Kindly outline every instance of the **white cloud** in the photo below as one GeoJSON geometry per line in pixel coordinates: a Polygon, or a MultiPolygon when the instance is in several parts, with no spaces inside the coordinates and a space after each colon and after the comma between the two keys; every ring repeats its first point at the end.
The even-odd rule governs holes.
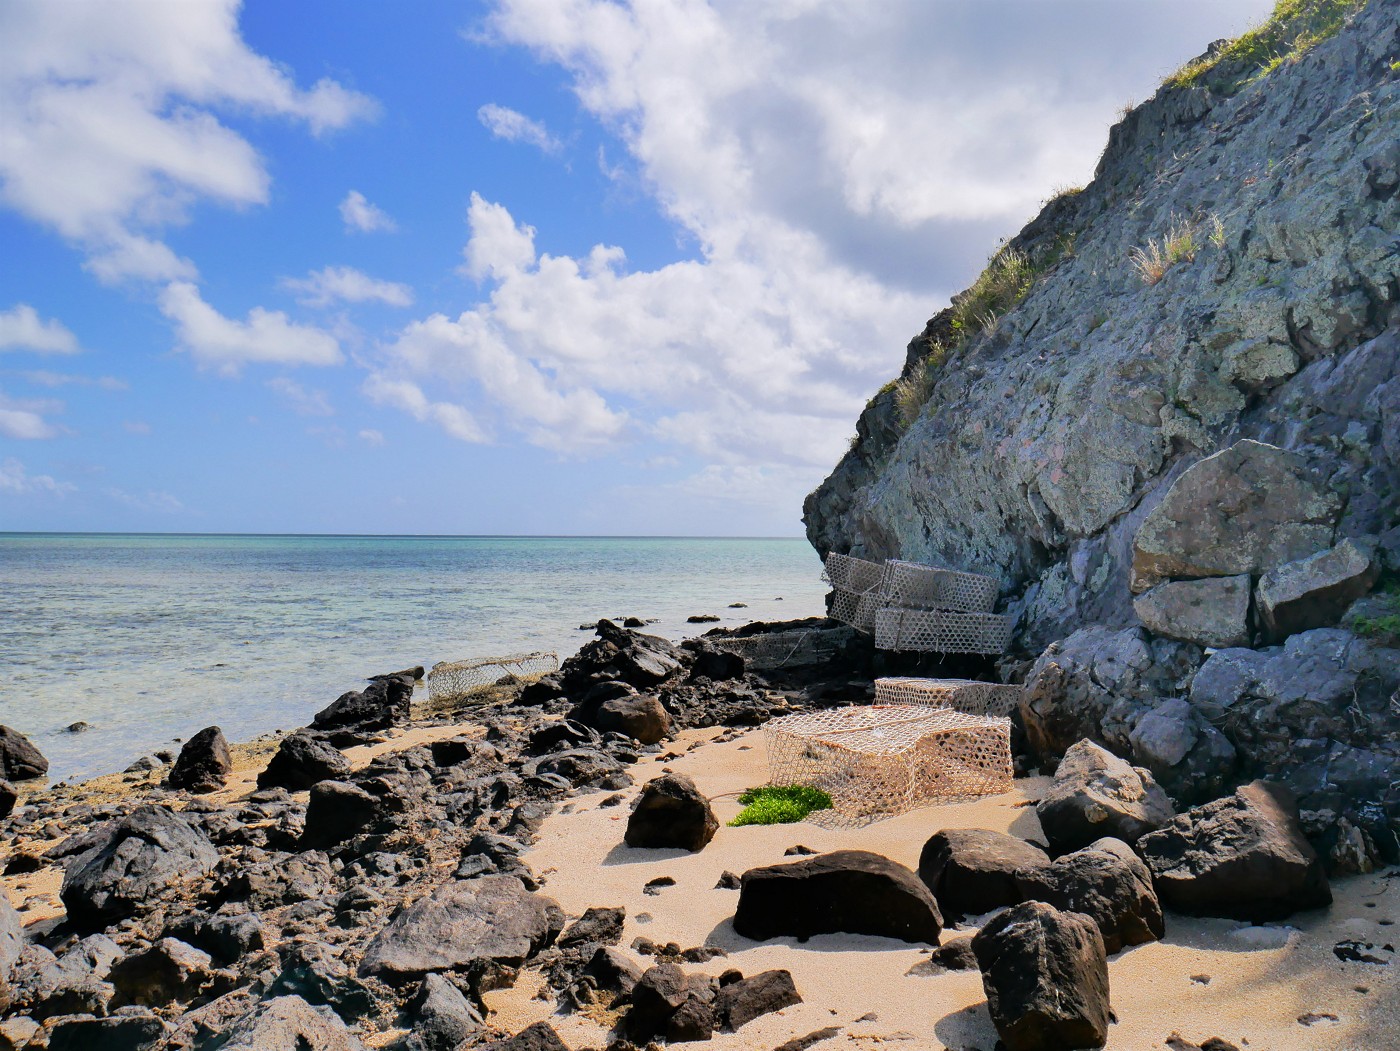
{"type": "Polygon", "coordinates": [[[464,272],[473,279],[501,278],[530,266],[535,262],[534,227],[517,225],[505,206],[485,201],[478,193],[472,192],[467,217],[472,236],[464,250],[464,272]]]}
{"type": "Polygon", "coordinates": [[[385,436],[378,429],[361,429],[358,433],[358,437],[370,446],[377,447],[383,446],[385,442],[385,436]]]}
{"type": "Polygon", "coordinates": [[[464,407],[448,402],[431,402],[418,385],[406,380],[395,380],[376,374],[365,380],[364,391],[376,403],[390,405],[407,412],[421,422],[434,422],[453,438],[472,443],[485,443],[490,439],[474,418],[464,407]]]}
{"type": "Polygon", "coordinates": [[[348,231],[373,232],[377,231],[392,232],[398,227],[393,219],[376,206],[369,202],[363,194],[355,190],[351,190],[339,205],[339,212],[348,231]]]}
{"type": "Polygon", "coordinates": [[[80,350],[76,336],[57,319],[42,320],[31,305],[19,303],[7,311],[0,312],[0,352],[16,350],[43,353],[72,354],[80,350]]]}
{"type": "Polygon", "coordinates": [[[377,301],[391,306],[406,307],[413,303],[413,294],[408,285],[373,278],[354,268],[343,266],[331,266],[309,273],[305,279],[285,278],[281,284],[298,295],[298,301],[308,306],[325,307],[337,302],[358,302],[377,301]]]}
{"type": "Polygon", "coordinates": [[[186,282],[173,282],[159,296],[160,311],[175,324],[179,345],[202,365],[215,368],[226,374],[235,374],[246,363],[266,363],[321,366],[340,364],[342,357],[337,339],[319,328],[291,323],[284,312],[253,307],[245,322],[227,318],[205,302],[194,285],[186,282]]]}
{"type": "Polygon", "coordinates": [[[47,370],[29,370],[19,374],[30,383],[51,388],[57,388],[73,385],[83,387],[95,387],[112,392],[128,390],[130,385],[125,381],[111,376],[92,377],[67,373],[59,373],[47,370]]]}
{"type": "Polygon", "coordinates": [[[46,414],[63,412],[63,403],[51,400],[11,399],[0,390],[0,435],[18,440],[42,440],[56,437],[64,431],[44,418],[46,414]]]}
{"type": "Polygon", "coordinates": [[[335,414],[326,392],[316,389],[308,390],[289,377],[277,377],[267,381],[266,386],[289,404],[298,414],[308,416],[329,416],[335,414]]]}
{"type": "Polygon", "coordinates": [[[249,49],[238,30],[239,0],[154,4],[130,0],[69,0],[61,3],[13,3],[0,6],[0,186],[0,201],[78,244],[90,254],[89,267],[102,281],[191,279],[194,268],[151,235],[184,218],[190,205],[201,198],[239,207],[266,202],[269,178],[254,146],[219,121],[221,110],[302,120],[315,135],[374,114],[373,101],[326,78],[306,90],[298,87],[283,67],[249,49]]]}
{"type": "Polygon", "coordinates": [[[550,133],[544,124],[512,109],[492,103],[481,106],[477,114],[479,121],[496,137],[511,142],[532,145],[547,154],[557,154],[562,148],[562,143],[550,133]]]}
{"type": "Polygon", "coordinates": [[[133,493],[117,487],[108,487],[102,490],[105,496],[137,511],[167,514],[177,514],[185,512],[186,508],[182,501],[171,493],[160,490],[148,490],[142,493],[133,493]]]}
{"type": "Polygon", "coordinates": [[[60,496],[76,490],[76,486],[70,483],[59,481],[48,475],[28,475],[24,464],[14,458],[7,458],[0,462],[0,492],[19,494],[47,493],[60,496]]]}

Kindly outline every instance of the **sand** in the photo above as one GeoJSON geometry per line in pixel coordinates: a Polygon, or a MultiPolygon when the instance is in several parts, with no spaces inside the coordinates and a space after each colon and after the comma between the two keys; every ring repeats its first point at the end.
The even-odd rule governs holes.
{"type": "MultiPolygon", "coordinates": [[[[714,889],[720,874],[783,861],[786,848],[799,844],[821,851],[847,847],[873,850],[914,868],[925,839],[943,827],[983,827],[1039,838],[1039,825],[1031,805],[1049,779],[1030,777],[1005,794],[962,804],[926,808],[855,830],[830,830],[809,824],[721,829],[703,852],[631,849],[621,843],[629,806],[598,807],[607,792],[584,796],[550,816],[526,859],[564,910],[575,917],[590,905],[627,907],[624,947],[639,935],[685,948],[708,944],[723,947],[730,955],[687,968],[716,974],[734,966],[749,975],[772,967],[791,970],[804,1004],[757,1020],[734,1034],[717,1034],[708,1048],[768,1048],[823,1027],[838,1026],[842,1032],[816,1048],[992,1049],[996,1042],[978,972],[909,977],[906,972],[925,957],[928,949],[877,937],[834,935],[756,943],[737,935],[730,924],[738,892],[714,889]],[[663,874],[677,883],[647,896],[643,884],[663,874]]],[[[1116,1018],[1109,1049],[1161,1049],[1174,1031],[1195,1042],[1218,1035],[1252,1051],[1373,1051],[1400,1046],[1400,967],[1338,961],[1331,949],[1342,938],[1393,944],[1400,935],[1400,870],[1334,881],[1333,907],[1296,915],[1287,923],[1254,928],[1234,921],[1168,916],[1165,940],[1125,950],[1109,961],[1111,996],[1116,1018]]],[[[753,731],[732,742],[696,746],[717,731],[689,732],[669,746],[682,757],[644,760],[635,770],[639,785],[665,768],[691,775],[725,823],[740,809],[733,795],[766,779],[763,734],[753,731]]],[[[550,1004],[533,998],[539,983],[528,971],[516,988],[488,994],[493,1023],[512,1031],[546,1017],[570,1047],[604,1046],[608,1034],[583,1015],[554,1015],[550,1004]]],[[[974,933],[966,927],[945,932],[944,941],[974,933]]]]}

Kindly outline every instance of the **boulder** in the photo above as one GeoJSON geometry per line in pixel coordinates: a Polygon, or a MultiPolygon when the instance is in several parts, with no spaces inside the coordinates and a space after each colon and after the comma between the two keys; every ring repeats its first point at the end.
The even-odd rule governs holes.
{"type": "Polygon", "coordinates": [[[1238,789],[1233,795],[1189,810],[1139,839],[1137,849],[1152,874],[1158,895],[1167,908],[1187,914],[1224,917],[1259,922],[1284,918],[1299,910],[1326,906],[1332,899],[1323,863],[1300,829],[1295,797],[1283,785],[1257,780],[1238,789]]]}
{"type": "Polygon", "coordinates": [[[595,683],[607,680],[621,681],[643,691],[655,686],[681,671],[688,657],[683,650],[664,639],[627,630],[608,620],[600,620],[596,626],[597,637],[581,648],[579,652],[565,661],[559,672],[559,682],[565,693],[579,697],[595,683]]]}
{"type": "Polygon", "coordinates": [[[213,872],[220,856],[206,835],[180,816],[163,807],[149,804],[103,828],[89,847],[68,861],[60,893],[70,921],[80,930],[99,930],[110,924],[148,909],[179,892],[183,884],[213,872]]]}
{"type": "Polygon", "coordinates": [[[1062,856],[1046,867],[1025,872],[1019,881],[1022,900],[1039,900],[1064,911],[1086,914],[1096,922],[1103,937],[1106,953],[1112,954],[1127,946],[1158,940],[1164,935],[1165,928],[1161,909],[1150,872],[1129,845],[1118,839],[1104,838],[1078,851],[1062,856]]]}
{"type": "Polygon", "coordinates": [[[1250,637],[1248,622],[1251,596],[1251,578],[1247,573],[1235,576],[1162,583],[1133,599],[1134,610],[1147,628],[1155,634],[1204,646],[1217,648],[1249,645],[1250,637]]]}
{"type": "Polygon", "coordinates": [[[450,882],[402,911],[370,943],[359,969],[360,975],[378,977],[391,982],[418,979],[432,971],[462,971],[473,977],[491,966],[514,968],[552,942],[562,928],[562,914],[552,899],[530,892],[514,877],[497,875],[450,882]]]}
{"type": "Polygon", "coordinates": [[[282,967],[264,995],[271,997],[289,995],[297,996],[314,1006],[325,1005],[333,1009],[340,1018],[351,1022],[374,1011],[377,1005],[376,997],[369,987],[354,974],[340,953],[313,935],[282,943],[278,948],[282,967]]]}
{"type": "Polygon", "coordinates": [[[1049,1051],[1102,1047],[1106,1041],[1111,1014],[1106,956],[1100,930],[1091,918],[1078,913],[1061,911],[1046,903],[1030,900],[995,917],[972,938],[972,947],[979,964],[991,1019],[1007,1051],[1049,1051]]]}
{"type": "Polygon", "coordinates": [[[619,732],[634,738],[642,744],[656,744],[671,734],[671,719],[655,695],[631,693],[606,699],[584,711],[575,713],[575,718],[602,732],[619,732]]]}
{"type": "Polygon", "coordinates": [[[626,910],[621,907],[589,907],[582,916],[567,927],[558,937],[557,944],[561,948],[591,944],[605,946],[618,944],[622,936],[626,910]]]}
{"type": "Polygon", "coordinates": [[[1302,559],[1284,564],[1264,574],[1256,587],[1256,603],[1264,631],[1270,640],[1279,641],[1292,634],[1336,624],[1354,601],[1368,593],[1377,581],[1381,567],[1373,545],[1346,539],[1336,546],[1302,559]]]}
{"type": "Polygon", "coordinates": [[[570,1051],[548,1023],[540,1020],[511,1037],[484,1045],[480,1051],[570,1051]]]}
{"type": "Polygon", "coordinates": [[[169,787],[199,793],[211,792],[223,787],[234,767],[228,744],[219,726],[211,726],[198,732],[185,743],[167,777],[169,787]]]}
{"type": "Polygon", "coordinates": [[[1135,760],[1151,772],[1160,785],[1179,801],[1188,804],[1218,798],[1233,781],[1237,762],[1237,752],[1230,740],[1185,699],[1173,698],[1162,702],[1139,719],[1129,736],[1135,760]]]}
{"type": "Polygon", "coordinates": [[[932,893],[944,918],[950,920],[984,913],[1025,900],[1018,883],[1019,877],[1044,868],[1051,860],[1041,847],[1014,836],[984,829],[947,829],[936,833],[924,844],[919,860],[918,875],[932,893]]]}
{"type": "Polygon", "coordinates": [[[701,850],[715,835],[719,824],[708,801],[688,775],[672,773],[663,775],[647,783],[639,794],[628,821],[624,839],[628,846],[639,848],[680,848],[695,852],[701,850]]]}
{"type": "Polygon", "coordinates": [[[4,1014],[12,999],[11,982],[14,969],[24,944],[23,929],[19,916],[10,903],[8,895],[0,890],[0,1015],[4,1014]]]}
{"type": "Polygon", "coordinates": [[[1341,510],[1341,500],[1310,473],[1301,456],[1278,447],[1251,440],[1244,440],[1195,464],[1178,477],[1160,503],[1146,516],[1133,541],[1132,589],[1136,594],[1168,579],[1261,574],[1331,546],[1335,525],[1341,510]]]}
{"type": "Polygon", "coordinates": [[[733,923],[736,933],[756,941],[791,935],[802,941],[816,934],[843,932],[874,935],[937,945],[942,928],[942,916],[931,892],[913,872],[881,855],[861,850],[841,850],[791,863],[751,869],[742,876],[739,901],[733,923]]]}
{"type": "Polygon", "coordinates": [[[364,1046],[331,1009],[324,1006],[314,1007],[298,996],[281,996],[262,1001],[232,1025],[218,1046],[218,1051],[343,1051],[364,1051],[364,1046]]]}
{"type": "Polygon", "coordinates": [[[254,911],[234,915],[194,913],[176,919],[166,930],[165,934],[205,951],[222,964],[233,963],[250,952],[262,949],[266,941],[266,933],[260,917],[254,911]]]}
{"type": "Polygon", "coordinates": [[[313,717],[312,727],[316,730],[329,733],[334,737],[349,733],[348,740],[353,740],[355,735],[375,732],[405,723],[409,720],[414,681],[409,672],[372,677],[364,690],[346,692],[313,717]]]}
{"type": "Polygon", "coordinates": [[[410,1028],[409,1034],[394,1046],[399,1051],[455,1051],[470,1037],[484,1028],[482,1017],[464,995],[443,976],[430,972],[425,977],[416,996],[406,1009],[406,1022],[410,1028]]]}
{"type": "Polygon", "coordinates": [[[803,1002],[789,971],[781,969],[774,969],[722,985],[715,999],[714,1012],[722,1027],[730,1031],[737,1030],[756,1018],[803,1002]]]}
{"type": "Polygon", "coordinates": [[[600,945],[589,960],[582,973],[591,979],[596,989],[619,995],[629,995],[644,972],[640,966],[623,951],[612,946],[600,945]]]}
{"type": "Polygon", "coordinates": [[[322,781],[341,779],[351,772],[351,764],[340,751],[323,739],[303,731],[293,733],[284,738],[267,766],[257,777],[258,788],[281,787],[293,791],[305,790],[322,781]]]}
{"type": "Polygon", "coordinates": [[[13,812],[18,799],[18,793],[12,784],[7,780],[0,778],[0,819],[7,817],[13,812]]]}
{"type": "Polygon", "coordinates": [[[1084,739],[1070,748],[1058,766],[1051,785],[1035,808],[1052,851],[1057,854],[1076,850],[1108,835],[1133,843],[1145,832],[1159,827],[1175,814],[1170,801],[1147,769],[1135,768],[1094,742],[1084,739]]]}
{"type": "Polygon", "coordinates": [[[644,1040],[665,1030],[668,1022],[690,997],[690,984],[680,967],[669,961],[650,966],[637,982],[630,993],[631,1006],[626,1017],[627,1033],[644,1040]]]}
{"type": "Polygon", "coordinates": [[[718,682],[743,678],[745,670],[745,662],[742,656],[720,648],[702,639],[694,639],[681,644],[693,654],[693,660],[688,677],[691,680],[703,678],[718,682]]]}
{"type": "Polygon", "coordinates": [[[355,837],[371,830],[383,815],[383,807],[380,799],[357,785],[340,781],[321,781],[312,786],[307,808],[301,849],[330,850],[355,837]]]}
{"type": "Polygon", "coordinates": [[[150,1051],[169,1031],[169,1025],[153,1013],[128,1013],[106,1018],[71,1017],[57,1022],[49,1032],[47,1051],[150,1051]]]}
{"type": "Polygon", "coordinates": [[[84,1014],[106,1015],[114,993],[113,985],[105,980],[122,951],[113,940],[102,934],[94,934],[81,939],[58,956],[39,945],[25,945],[16,972],[17,979],[12,1010],[39,1021],[56,1016],[84,1014]]]}
{"type": "Polygon", "coordinates": [[[19,781],[45,777],[49,767],[48,761],[30,741],[26,736],[8,726],[0,725],[0,778],[10,781],[19,781]]]}
{"type": "Polygon", "coordinates": [[[161,939],[149,948],[124,957],[113,966],[108,978],[115,988],[114,1006],[136,1005],[162,1007],[174,1002],[188,1003],[203,992],[213,978],[212,960],[209,954],[177,939],[167,937],[161,939]]]}

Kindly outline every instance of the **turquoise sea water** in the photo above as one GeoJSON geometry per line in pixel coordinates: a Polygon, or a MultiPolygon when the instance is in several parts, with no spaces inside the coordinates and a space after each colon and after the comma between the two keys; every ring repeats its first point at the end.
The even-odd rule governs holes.
{"type": "Polygon", "coordinates": [[[307,723],[314,712],[371,674],[447,660],[550,648],[565,657],[593,636],[578,624],[633,615],[657,621],[648,631],[678,639],[713,626],[684,624],[690,614],[715,613],[727,624],[815,615],[822,611],[821,563],[804,540],[786,539],[225,536],[0,534],[0,721],[27,733],[50,759],[53,779],[108,773],[213,723],[233,741],[307,723]],[[63,729],[79,719],[93,724],[85,734],[69,734],[63,729]]]}

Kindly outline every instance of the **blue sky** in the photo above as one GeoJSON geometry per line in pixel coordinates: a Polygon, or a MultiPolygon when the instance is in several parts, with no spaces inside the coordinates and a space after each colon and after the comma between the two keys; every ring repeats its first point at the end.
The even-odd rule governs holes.
{"type": "Polygon", "coordinates": [[[797,535],[801,500],[839,458],[865,399],[899,369],[907,340],[1057,188],[1087,182],[1116,114],[1217,37],[1235,35],[1267,14],[1267,0],[1048,0],[876,3],[530,0],[460,3],[3,0],[0,28],[0,530],[797,535]]]}

